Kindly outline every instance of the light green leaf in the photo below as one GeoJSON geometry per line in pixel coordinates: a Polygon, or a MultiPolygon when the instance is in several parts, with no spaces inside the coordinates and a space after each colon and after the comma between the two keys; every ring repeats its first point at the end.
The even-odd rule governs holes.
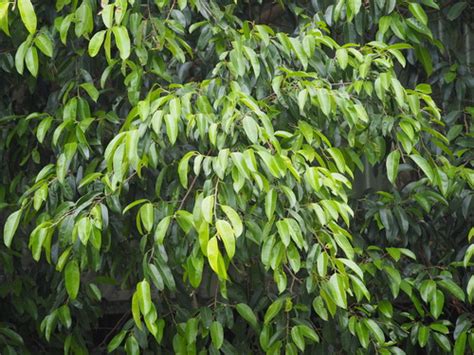
{"type": "Polygon", "coordinates": [[[418,329],[418,342],[421,348],[424,348],[426,345],[427,344],[430,332],[430,330],[427,326],[421,325],[418,329]]]}
{"type": "Polygon", "coordinates": [[[426,159],[417,154],[413,154],[409,156],[418,166],[425,174],[427,176],[431,183],[434,183],[435,179],[435,175],[431,166],[426,159]]]}
{"type": "Polygon", "coordinates": [[[227,275],[225,267],[223,267],[223,261],[222,256],[219,250],[217,237],[212,237],[209,241],[207,245],[207,256],[209,264],[214,272],[222,279],[227,279],[227,275]]]}
{"type": "Polygon", "coordinates": [[[93,35],[93,36],[89,42],[88,49],[89,56],[94,57],[97,55],[104,41],[105,36],[106,32],[105,30],[101,30],[93,35]]]}
{"type": "Polygon", "coordinates": [[[429,24],[428,23],[428,18],[425,12],[420,4],[414,2],[410,2],[412,3],[409,3],[409,10],[419,21],[425,25],[429,24]]]}
{"type": "Polygon", "coordinates": [[[130,55],[130,40],[127,28],[123,26],[116,26],[112,28],[112,29],[115,39],[118,48],[120,53],[120,57],[122,60],[126,60],[130,55]]]}
{"type": "Polygon", "coordinates": [[[139,305],[140,309],[145,318],[152,308],[151,294],[150,285],[145,279],[137,284],[137,289],[139,305]]]}
{"type": "Polygon", "coordinates": [[[232,207],[224,205],[221,205],[221,208],[224,212],[231,223],[232,225],[233,231],[235,232],[235,236],[238,237],[242,234],[243,230],[243,226],[242,221],[239,215],[232,207]]]}
{"type": "Polygon", "coordinates": [[[324,305],[323,298],[322,300],[321,296],[316,296],[313,301],[312,304],[314,310],[320,318],[327,322],[328,319],[328,313],[324,305]]]}
{"type": "Polygon", "coordinates": [[[125,330],[122,330],[116,334],[112,339],[108,345],[107,348],[107,352],[110,353],[117,349],[123,341],[127,333],[125,330]]]}
{"type": "Polygon", "coordinates": [[[323,89],[321,88],[316,91],[317,97],[322,111],[327,117],[331,112],[331,104],[330,97],[328,91],[329,90],[323,89]]]}
{"type": "Polygon", "coordinates": [[[366,325],[369,330],[372,334],[378,343],[381,345],[385,343],[385,337],[383,332],[379,325],[373,320],[371,319],[366,319],[366,325]]]}
{"type": "Polygon", "coordinates": [[[91,83],[87,82],[89,83],[84,83],[79,86],[82,88],[83,88],[94,102],[98,102],[97,101],[99,97],[99,92],[95,86],[91,83]]]}
{"type": "Polygon", "coordinates": [[[210,330],[211,335],[212,343],[216,349],[220,349],[222,347],[224,339],[224,333],[222,325],[218,321],[214,321],[211,325],[210,330]]]}
{"type": "Polygon", "coordinates": [[[24,66],[25,58],[27,52],[29,48],[28,45],[29,45],[27,41],[25,41],[20,44],[15,54],[15,65],[16,69],[19,74],[23,74],[24,70],[24,66]]]}
{"type": "Polygon", "coordinates": [[[225,249],[230,259],[232,259],[235,253],[235,240],[234,231],[231,226],[227,221],[218,219],[216,222],[216,226],[217,232],[224,244],[225,249]]]}
{"type": "Polygon", "coordinates": [[[136,206],[143,203],[148,202],[148,200],[146,199],[141,199],[134,201],[126,206],[122,212],[122,214],[124,214],[131,209],[136,206]]]}
{"type": "Polygon", "coordinates": [[[344,69],[347,67],[348,61],[348,53],[346,49],[344,48],[340,48],[336,50],[336,58],[341,68],[344,69]]]}
{"type": "Polygon", "coordinates": [[[469,302],[472,303],[474,299],[474,275],[472,275],[469,280],[467,286],[467,293],[469,302]]]}
{"type": "Polygon", "coordinates": [[[188,165],[190,158],[197,154],[196,152],[192,151],[187,153],[186,153],[180,161],[179,165],[178,166],[178,175],[181,183],[184,188],[187,188],[188,182],[188,175],[189,165],[188,165]]]}
{"type": "Polygon", "coordinates": [[[204,219],[207,223],[212,224],[212,222],[214,214],[214,209],[215,199],[214,195],[210,195],[210,196],[205,197],[202,201],[201,205],[202,213],[204,219]]]}
{"type": "Polygon", "coordinates": [[[50,37],[43,33],[39,33],[35,38],[34,42],[37,48],[44,54],[49,57],[53,57],[53,43],[50,37]]]}
{"type": "Polygon", "coordinates": [[[21,217],[22,213],[21,209],[14,212],[10,214],[5,223],[4,228],[4,236],[3,234],[4,243],[8,249],[9,248],[10,248],[13,238],[14,235],[18,227],[21,217]]]}
{"type": "Polygon", "coordinates": [[[132,306],[131,304],[132,316],[133,318],[135,323],[139,329],[142,329],[142,325],[140,313],[140,304],[139,306],[140,300],[140,296],[138,292],[139,291],[135,291],[132,297],[132,306]]]}
{"type": "Polygon", "coordinates": [[[282,308],[283,304],[283,300],[281,299],[277,299],[270,305],[265,314],[264,318],[264,322],[265,324],[269,324],[275,316],[279,313],[282,308]]]}
{"type": "Polygon", "coordinates": [[[80,272],[78,264],[76,260],[72,260],[68,262],[65,268],[65,287],[69,297],[73,300],[77,298],[78,293],[80,285],[80,272]]]}
{"type": "Polygon", "coordinates": [[[155,231],[154,236],[154,241],[159,244],[162,244],[171,221],[172,216],[167,216],[162,219],[158,224],[155,231]]]}
{"type": "Polygon", "coordinates": [[[8,17],[10,1],[8,0],[0,0],[0,28],[3,32],[9,36],[10,36],[9,29],[8,25],[9,25],[8,17]]]}
{"type": "Polygon", "coordinates": [[[265,213],[267,217],[270,220],[272,218],[276,208],[277,195],[276,190],[272,188],[268,192],[265,197],[265,213]]]}
{"type": "Polygon", "coordinates": [[[328,284],[327,284],[332,295],[335,303],[340,307],[346,309],[347,307],[347,298],[343,279],[341,275],[337,274],[333,274],[330,278],[328,284]]]}
{"type": "Polygon", "coordinates": [[[243,127],[246,134],[248,138],[251,142],[255,144],[258,143],[258,134],[259,130],[258,126],[256,122],[253,118],[249,116],[245,116],[242,121],[243,127]]]}
{"type": "Polygon", "coordinates": [[[435,319],[438,319],[441,314],[443,310],[444,302],[445,298],[443,292],[440,290],[436,290],[433,294],[431,298],[430,305],[430,311],[432,315],[435,319]]]}
{"type": "Polygon", "coordinates": [[[400,157],[400,151],[396,150],[390,153],[387,158],[386,163],[387,172],[387,176],[389,180],[394,185],[398,174],[399,163],[400,157]]]}
{"type": "Polygon", "coordinates": [[[166,130],[168,138],[170,141],[171,145],[174,145],[177,139],[179,131],[178,130],[178,120],[179,120],[178,116],[170,114],[166,114],[164,117],[166,126],[166,130]]]}
{"type": "Polygon", "coordinates": [[[36,32],[37,24],[37,19],[31,0],[18,0],[17,3],[22,21],[25,26],[30,33],[33,34],[36,32]]]}
{"type": "Polygon", "coordinates": [[[36,78],[38,74],[39,67],[38,56],[36,47],[31,46],[26,53],[25,60],[26,66],[30,73],[36,78]]]}
{"type": "Polygon", "coordinates": [[[464,302],[465,300],[465,296],[464,292],[453,280],[445,278],[441,280],[437,281],[437,284],[449,292],[455,297],[460,300],[464,302]]]}
{"type": "Polygon", "coordinates": [[[148,202],[141,206],[140,210],[139,211],[141,219],[141,220],[146,231],[149,232],[152,230],[154,221],[154,209],[152,204],[148,202]]]}

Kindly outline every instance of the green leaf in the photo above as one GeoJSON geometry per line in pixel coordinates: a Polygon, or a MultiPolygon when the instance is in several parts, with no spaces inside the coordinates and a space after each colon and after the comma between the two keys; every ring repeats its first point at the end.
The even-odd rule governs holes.
{"type": "Polygon", "coordinates": [[[93,227],[91,222],[89,218],[85,216],[84,215],[77,223],[77,229],[79,238],[83,245],[86,245],[93,231],[93,227]]]}
{"type": "Polygon", "coordinates": [[[22,210],[20,209],[10,214],[6,221],[4,225],[4,236],[3,234],[4,243],[8,249],[9,248],[10,248],[13,238],[14,235],[18,227],[22,214],[22,210]]]}
{"type": "Polygon", "coordinates": [[[474,299],[474,275],[472,275],[469,280],[467,286],[467,293],[469,302],[472,303],[474,299]]]}
{"type": "Polygon", "coordinates": [[[418,166],[425,174],[427,176],[431,183],[434,183],[435,180],[435,176],[433,170],[431,166],[426,159],[417,154],[413,154],[409,156],[418,166]]]}
{"type": "Polygon", "coordinates": [[[80,272],[78,264],[76,260],[72,260],[68,262],[65,268],[65,287],[67,292],[69,296],[72,300],[76,299],[78,294],[80,283],[80,272]]]}
{"type": "Polygon", "coordinates": [[[107,347],[107,352],[110,353],[117,349],[123,341],[127,333],[125,330],[122,330],[116,334],[109,343],[107,347]]]}
{"type": "Polygon", "coordinates": [[[425,12],[420,4],[412,2],[412,3],[409,4],[409,10],[419,21],[425,25],[429,24],[428,23],[428,18],[425,12]]]}
{"type": "Polygon", "coordinates": [[[457,2],[449,7],[449,10],[447,14],[447,18],[451,21],[453,21],[457,19],[467,7],[468,3],[464,1],[460,1],[462,2],[457,2]]]}
{"type": "Polygon", "coordinates": [[[221,205],[221,208],[224,212],[231,223],[232,224],[232,228],[235,233],[235,236],[238,237],[243,233],[243,226],[242,221],[239,215],[232,207],[224,205],[221,205]]]}
{"type": "Polygon", "coordinates": [[[423,300],[423,301],[428,302],[431,300],[435,293],[436,289],[436,285],[435,281],[431,280],[426,280],[421,283],[420,288],[420,294],[423,300]]]}
{"type": "Polygon", "coordinates": [[[446,279],[439,280],[438,279],[437,284],[449,292],[455,297],[460,300],[464,302],[465,300],[465,295],[462,289],[455,283],[450,279],[444,278],[446,279]]]}
{"type": "Polygon", "coordinates": [[[227,279],[227,274],[225,269],[222,264],[223,263],[222,256],[219,250],[217,237],[212,237],[209,241],[207,245],[207,257],[210,265],[212,269],[219,277],[223,279],[227,279]]]}
{"type": "Polygon", "coordinates": [[[323,298],[322,300],[321,296],[316,296],[313,300],[312,305],[314,310],[320,318],[327,322],[328,319],[328,313],[324,305],[323,298]]]}
{"type": "Polygon", "coordinates": [[[10,36],[9,29],[8,25],[9,25],[8,17],[10,1],[8,0],[1,0],[0,3],[0,28],[3,32],[9,36],[10,36]]]}
{"type": "Polygon", "coordinates": [[[264,324],[266,324],[270,323],[275,316],[279,313],[282,308],[283,304],[283,300],[281,299],[277,299],[270,305],[265,314],[264,319],[264,324]]]}
{"type": "Polygon", "coordinates": [[[451,348],[451,343],[449,339],[449,338],[442,334],[435,332],[432,333],[432,334],[436,342],[441,348],[442,349],[447,352],[450,352],[452,347],[451,348]]]}
{"type": "Polygon", "coordinates": [[[37,19],[31,0],[18,0],[17,3],[22,21],[25,26],[30,33],[33,34],[36,32],[37,24],[37,19]]]}
{"type": "Polygon", "coordinates": [[[299,326],[296,326],[291,329],[291,337],[295,345],[303,352],[304,352],[305,348],[305,342],[303,337],[301,333],[300,332],[299,326]]]}
{"type": "Polygon", "coordinates": [[[327,283],[328,286],[334,301],[336,304],[338,306],[345,309],[347,308],[347,301],[346,292],[344,286],[344,282],[341,275],[337,274],[333,274],[330,278],[328,284],[327,283]]]}
{"type": "Polygon", "coordinates": [[[26,53],[25,60],[26,66],[30,73],[35,77],[37,77],[39,68],[37,49],[35,47],[31,46],[26,53]]]}
{"type": "Polygon", "coordinates": [[[312,342],[316,343],[319,342],[319,337],[315,331],[313,329],[306,325],[303,324],[298,326],[299,328],[299,333],[312,342]]]}
{"type": "Polygon", "coordinates": [[[215,198],[214,195],[211,195],[206,197],[202,200],[201,207],[202,214],[204,219],[207,223],[212,224],[214,213],[215,198]]]}
{"type": "Polygon", "coordinates": [[[224,339],[224,333],[223,328],[220,322],[214,321],[211,326],[210,329],[212,343],[216,349],[220,349],[222,347],[224,339]]]}
{"type": "Polygon", "coordinates": [[[232,259],[235,253],[235,240],[234,231],[231,226],[227,221],[218,219],[216,222],[216,226],[217,232],[224,244],[225,249],[230,259],[232,259]]]}
{"type": "Polygon", "coordinates": [[[102,45],[103,44],[106,32],[105,30],[101,30],[93,35],[93,36],[89,42],[88,49],[89,56],[94,57],[98,54],[102,45]]]}
{"type": "Polygon", "coordinates": [[[276,190],[272,188],[268,192],[265,197],[265,213],[267,217],[270,220],[272,218],[276,208],[277,196],[276,190]]]}
{"type": "Polygon", "coordinates": [[[432,56],[427,48],[423,46],[419,45],[418,45],[416,46],[415,47],[415,54],[417,58],[422,64],[424,69],[428,76],[430,76],[431,75],[433,71],[433,67],[432,56]]]}
{"type": "Polygon", "coordinates": [[[155,231],[154,237],[154,241],[159,244],[163,244],[164,239],[170,224],[172,216],[167,216],[162,219],[158,224],[155,231]]]}
{"type": "Polygon", "coordinates": [[[372,334],[377,342],[381,345],[385,343],[385,337],[383,332],[379,325],[373,320],[371,319],[366,319],[366,325],[369,330],[372,334]]]}
{"type": "Polygon", "coordinates": [[[113,25],[113,19],[115,4],[108,4],[104,6],[101,12],[101,16],[104,24],[107,28],[111,28],[113,25]]]}
{"type": "Polygon", "coordinates": [[[23,74],[24,70],[25,57],[27,52],[29,48],[28,45],[29,45],[27,41],[23,41],[20,45],[17,50],[15,56],[15,65],[16,69],[19,74],[23,74]]]}
{"type": "Polygon", "coordinates": [[[396,150],[390,153],[387,158],[386,163],[387,172],[387,176],[389,180],[394,185],[398,174],[399,163],[400,157],[400,151],[396,150]]]}
{"type": "Polygon", "coordinates": [[[127,355],[138,355],[140,354],[139,345],[135,337],[133,336],[129,336],[127,339],[125,346],[125,348],[127,355]]]}
{"type": "Polygon", "coordinates": [[[252,309],[246,304],[244,303],[240,303],[236,305],[236,309],[240,316],[248,322],[254,329],[258,329],[258,321],[256,316],[252,309]]]}
{"type": "Polygon", "coordinates": [[[136,206],[143,203],[148,202],[148,200],[146,199],[141,199],[134,201],[126,206],[122,212],[122,214],[124,214],[131,209],[136,206]]]}
{"type": "Polygon", "coordinates": [[[177,139],[179,131],[178,130],[178,124],[179,116],[175,115],[168,114],[164,116],[166,126],[166,130],[168,138],[170,141],[171,145],[174,145],[177,139]]]}
{"type": "Polygon", "coordinates": [[[252,48],[245,46],[243,46],[244,52],[246,56],[250,61],[256,78],[258,78],[260,74],[260,64],[258,59],[259,57],[258,56],[252,48]]]}
{"type": "Polygon", "coordinates": [[[178,175],[181,183],[184,188],[187,188],[188,182],[188,178],[189,162],[190,158],[197,154],[196,152],[192,151],[187,153],[186,153],[180,161],[179,165],[178,166],[178,175]]]}
{"type": "Polygon", "coordinates": [[[340,48],[336,50],[336,58],[338,62],[340,67],[344,70],[347,66],[348,62],[348,53],[346,49],[344,48],[340,48]]]}
{"type": "Polygon", "coordinates": [[[242,121],[243,127],[246,134],[248,138],[251,142],[255,144],[258,143],[258,138],[259,128],[256,122],[253,118],[249,116],[245,116],[242,121]]]}
{"type": "Polygon", "coordinates": [[[432,315],[435,319],[438,319],[441,314],[443,310],[444,302],[445,298],[443,292],[440,290],[435,290],[437,291],[433,293],[430,303],[430,311],[432,315]]]}
{"type": "Polygon", "coordinates": [[[91,83],[84,83],[79,86],[82,88],[83,88],[94,102],[98,102],[97,101],[99,97],[99,93],[96,87],[91,83]]]}
{"type": "Polygon", "coordinates": [[[328,91],[325,89],[318,89],[316,92],[320,107],[323,113],[327,116],[330,114],[331,110],[331,106],[330,97],[328,91]]]}
{"type": "Polygon", "coordinates": [[[418,329],[418,342],[421,348],[424,348],[426,345],[427,344],[430,332],[430,330],[427,326],[421,325],[418,329]]]}
{"type": "Polygon", "coordinates": [[[137,287],[138,301],[141,313],[145,316],[150,312],[152,308],[151,293],[150,285],[145,279],[137,284],[137,287]]]}
{"type": "Polygon", "coordinates": [[[139,211],[141,219],[141,220],[146,231],[149,232],[152,230],[154,222],[154,209],[152,204],[148,202],[148,203],[143,204],[139,211]]]}
{"type": "Polygon", "coordinates": [[[464,331],[458,336],[455,342],[455,345],[453,350],[453,354],[456,355],[463,355],[466,353],[465,351],[467,339],[467,333],[464,331]]]}
{"type": "Polygon", "coordinates": [[[35,38],[34,42],[37,48],[45,55],[49,57],[53,57],[53,43],[49,36],[43,33],[39,33],[35,38]]]}
{"type": "Polygon", "coordinates": [[[122,60],[126,60],[130,55],[130,40],[127,28],[123,26],[116,26],[112,28],[112,29],[115,39],[118,48],[120,53],[120,57],[122,60]]]}
{"type": "Polygon", "coordinates": [[[140,297],[138,291],[135,291],[132,297],[132,303],[131,308],[132,312],[132,316],[136,325],[139,329],[142,329],[142,323],[140,313],[140,305],[139,307],[140,297]]]}

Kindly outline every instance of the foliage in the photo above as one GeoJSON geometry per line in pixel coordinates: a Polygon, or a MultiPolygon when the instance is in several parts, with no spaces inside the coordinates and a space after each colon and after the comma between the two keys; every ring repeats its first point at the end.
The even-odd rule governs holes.
{"type": "Polygon", "coordinates": [[[0,341],[2,354],[48,352],[83,353],[103,351],[201,353],[387,353],[452,352],[459,354],[474,350],[474,332],[471,302],[474,298],[472,204],[474,180],[473,160],[471,40],[469,19],[473,11],[468,2],[443,3],[387,0],[292,1],[272,2],[197,0],[36,1],[26,0],[0,0],[0,66],[2,81],[0,106],[1,162],[0,203],[4,243],[0,248],[0,341]],[[114,312],[120,316],[104,332],[98,331],[114,312]],[[460,27],[465,37],[456,38],[460,27]]]}

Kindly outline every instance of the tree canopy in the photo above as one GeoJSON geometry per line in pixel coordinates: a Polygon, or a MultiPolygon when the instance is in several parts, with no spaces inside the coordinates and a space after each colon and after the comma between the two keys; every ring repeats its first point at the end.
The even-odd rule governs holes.
{"type": "Polygon", "coordinates": [[[474,162],[472,29],[473,5],[466,1],[337,0],[247,1],[229,0],[0,0],[0,215],[4,238],[0,250],[0,352],[85,354],[102,352],[204,354],[356,353],[407,354],[452,352],[459,355],[474,351],[473,215],[474,162]]]}

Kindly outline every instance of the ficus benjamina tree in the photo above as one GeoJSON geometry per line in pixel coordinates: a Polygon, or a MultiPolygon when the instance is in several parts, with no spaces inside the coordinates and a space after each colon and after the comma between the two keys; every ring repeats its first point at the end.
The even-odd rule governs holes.
{"type": "Polygon", "coordinates": [[[0,350],[1,354],[47,353],[84,354],[105,352],[203,354],[451,353],[462,354],[474,351],[472,258],[474,169],[472,45],[472,4],[466,1],[402,0],[275,1],[199,0],[0,0],[0,215],[3,235],[0,250],[0,350]]]}

